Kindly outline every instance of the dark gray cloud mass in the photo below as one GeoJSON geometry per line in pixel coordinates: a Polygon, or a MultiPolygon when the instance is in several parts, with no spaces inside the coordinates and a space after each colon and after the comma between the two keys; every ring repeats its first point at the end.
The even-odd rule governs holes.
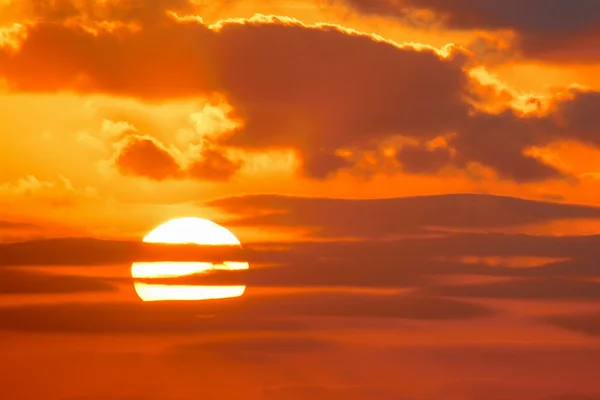
{"type": "Polygon", "coordinates": [[[456,30],[466,30],[511,31],[517,34],[516,49],[526,56],[563,62],[597,62],[600,58],[599,44],[600,18],[600,4],[594,0],[531,0],[527,1],[513,0],[460,0],[456,1],[434,0],[325,0],[330,4],[343,4],[363,15],[390,17],[408,24],[418,23],[422,26],[436,23],[447,29],[456,30]],[[414,15],[413,10],[428,10],[434,14],[434,18],[419,18],[414,15]]]}

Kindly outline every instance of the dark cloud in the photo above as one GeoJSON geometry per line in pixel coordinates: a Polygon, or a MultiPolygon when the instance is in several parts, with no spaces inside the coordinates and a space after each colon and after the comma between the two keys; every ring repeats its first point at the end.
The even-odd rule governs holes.
{"type": "Polygon", "coordinates": [[[452,228],[495,228],[547,222],[555,220],[577,218],[596,218],[600,216],[600,209],[593,207],[546,202],[488,195],[462,194],[381,199],[345,199],[298,197],[275,195],[252,195],[226,198],[207,202],[210,206],[218,208],[240,217],[225,222],[230,225],[314,228],[314,235],[325,237],[345,237],[378,238],[409,233],[425,232],[427,227],[452,228]]]}
{"type": "Polygon", "coordinates": [[[258,353],[281,354],[293,354],[335,348],[334,343],[325,340],[304,336],[279,336],[263,336],[257,337],[239,338],[234,341],[228,340],[210,340],[180,345],[174,347],[170,350],[176,354],[183,354],[187,355],[208,352],[212,352],[221,354],[226,353],[258,353]]]}
{"type": "Polygon", "coordinates": [[[202,261],[219,263],[225,261],[244,261],[244,251],[237,246],[216,246],[162,244],[143,243],[136,241],[103,240],[91,238],[61,238],[57,239],[38,240],[0,244],[0,266],[31,265],[96,265],[126,263],[137,261],[202,261]]]}
{"type": "Polygon", "coordinates": [[[554,262],[543,267],[538,271],[533,270],[526,273],[529,275],[546,275],[567,276],[571,275],[586,276],[595,276],[600,275],[600,266],[597,261],[599,256],[595,251],[590,251],[586,252],[582,252],[576,256],[569,260],[554,262]]]}
{"type": "Polygon", "coordinates": [[[295,386],[287,386],[275,388],[269,388],[264,391],[264,400],[302,400],[306,399],[321,400],[370,400],[374,399],[383,400],[417,400],[411,398],[402,396],[392,390],[385,388],[356,386],[352,387],[332,387],[304,385],[297,385],[295,386]]]}
{"type": "Polygon", "coordinates": [[[409,173],[430,174],[438,172],[447,166],[451,164],[452,154],[450,150],[446,148],[436,147],[438,148],[428,148],[424,146],[403,146],[397,154],[397,159],[402,165],[404,171],[409,173]]]}
{"type": "Polygon", "coordinates": [[[431,0],[346,0],[332,1],[327,3],[342,3],[359,13],[366,15],[394,18],[408,24],[438,24],[448,29],[463,30],[511,31],[517,35],[516,50],[529,57],[565,62],[598,61],[600,57],[598,35],[600,28],[600,4],[594,0],[580,0],[576,4],[569,0],[532,0],[524,2],[518,0],[496,1],[481,1],[461,0],[457,1],[431,0]],[[434,14],[433,18],[419,18],[415,15],[414,10],[428,10],[434,14]]]}
{"type": "Polygon", "coordinates": [[[456,162],[464,167],[474,161],[493,168],[501,178],[521,182],[532,182],[560,178],[568,178],[568,175],[554,167],[544,163],[537,159],[523,154],[524,150],[534,145],[545,143],[544,133],[548,134],[543,120],[536,117],[530,117],[520,116],[512,110],[508,110],[496,115],[480,113],[471,116],[468,125],[461,130],[461,134],[453,137],[449,140],[450,145],[457,150],[456,162]]]}
{"type": "Polygon", "coordinates": [[[158,181],[169,179],[178,179],[191,178],[206,181],[224,181],[230,179],[241,168],[241,162],[233,161],[226,157],[222,151],[208,147],[203,149],[197,159],[192,161],[189,167],[183,168],[177,160],[173,152],[168,150],[164,145],[150,136],[129,135],[125,144],[119,151],[114,162],[116,167],[122,174],[146,177],[158,181]]]}
{"type": "Polygon", "coordinates": [[[437,293],[466,296],[532,298],[540,297],[575,298],[593,298],[597,284],[571,280],[580,277],[600,277],[597,260],[600,255],[600,236],[565,237],[489,234],[451,234],[441,237],[377,241],[305,242],[296,243],[248,244],[242,249],[225,246],[221,247],[161,245],[147,248],[136,242],[116,242],[91,239],[63,239],[6,244],[0,245],[0,259],[5,268],[12,265],[67,266],[95,266],[101,269],[106,263],[121,267],[121,271],[115,273],[119,278],[104,280],[110,284],[128,281],[132,261],[201,261],[219,263],[229,260],[249,261],[251,269],[241,271],[219,271],[176,278],[146,279],[150,283],[201,285],[246,285],[250,287],[284,287],[288,288],[311,287],[331,288],[346,287],[379,288],[426,288],[434,285],[440,275],[447,276],[476,275],[494,277],[518,277],[527,279],[481,287],[437,288],[437,293]],[[502,261],[508,257],[543,257],[546,261],[540,265],[517,269],[502,261]],[[498,260],[495,266],[486,262],[486,257],[498,260]]]}
{"type": "Polygon", "coordinates": [[[492,313],[485,307],[470,303],[441,299],[401,294],[367,294],[333,293],[322,293],[295,295],[277,295],[277,302],[272,299],[260,300],[255,300],[249,296],[245,296],[242,305],[246,312],[259,312],[264,315],[299,316],[313,316],[383,318],[393,318],[417,320],[428,320],[467,319],[484,317],[492,313]]]}
{"type": "Polygon", "coordinates": [[[165,397],[143,396],[79,396],[75,397],[66,397],[61,400],[192,400],[188,398],[174,397],[165,397]]]}
{"type": "Polygon", "coordinates": [[[241,162],[231,160],[225,156],[222,152],[212,148],[207,148],[202,151],[201,158],[193,163],[189,168],[187,172],[188,176],[192,177],[196,179],[211,181],[224,181],[228,180],[236,174],[241,167],[241,162]]]}
{"type": "Polygon", "coordinates": [[[532,0],[525,3],[515,0],[499,1],[484,1],[474,2],[470,0],[461,0],[450,2],[446,2],[442,0],[402,0],[398,1],[384,0],[369,2],[365,0],[344,0],[347,4],[367,13],[385,15],[403,11],[408,8],[427,9],[438,12],[448,26],[453,28],[474,29],[515,29],[520,32],[561,33],[577,32],[596,25],[600,17],[600,8],[595,0],[580,0],[575,8],[569,0],[532,0]]]}
{"type": "Polygon", "coordinates": [[[40,228],[40,226],[36,224],[23,222],[13,221],[4,220],[0,220],[0,228],[1,230],[22,229],[33,229],[40,228]]]}
{"type": "Polygon", "coordinates": [[[555,315],[546,317],[543,320],[555,326],[568,330],[592,336],[600,336],[600,312],[593,312],[591,313],[555,315]]]}
{"type": "Polygon", "coordinates": [[[540,399],[540,392],[545,391],[538,387],[533,387],[530,385],[516,384],[499,380],[476,380],[463,380],[455,381],[440,385],[435,391],[434,398],[448,400],[461,400],[465,399],[472,400],[486,399],[495,400],[501,400],[540,399]]]}
{"type": "Polygon", "coordinates": [[[470,263],[447,260],[433,260],[429,257],[403,256],[384,252],[375,258],[369,255],[344,257],[340,254],[335,260],[323,261],[307,258],[301,261],[293,261],[293,256],[279,266],[271,267],[253,267],[248,270],[234,271],[220,271],[183,277],[145,280],[149,283],[160,284],[205,285],[246,285],[260,287],[354,287],[381,288],[428,288],[435,284],[437,276],[479,275],[493,277],[513,277],[512,281],[436,287],[423,290],[432,295],[491,298],[579,300],[600,298],[600,284],[573,278],[600,275],[598,266],[592,271],[585,271],[576,263],[570,263],[564,268],[555,268],[562,262],[551,262],[537,267],[521,268],[487,265],[483,261],[470,263]]]}
{"type": "MultiPolygon", "coordinates": [[[[468,379],[455,381],[441,385],[436,389],[432,398],[436,399],[453,400],[477,400],[481,399],[498,400],[520,400],[524,399],[533,400],[584,400],[597,398],[584,394],[563,394],[570,392],[585,392],[582,390],[553,388],[552,385],[516,383],[510,381],[496,380],[491,379],[485,380],[469,380],[468,379]],[[560,395],[553,395],[550,393],[560,393],[560,395]]],[[[551,359],[552,365],[557,361],[551,359]]],[[[539,358],[539,355],[534,355],[534,358],[539,358]]],[[[524,358],[525,362],[531,361],[524,358]]]]}
{"type": "Polygon", "coordinates": [[[139,396],[124,396],[126,397],[120,396],[85,396],[81,397],[67,397],[62,400],[186,400],[188,399],[174,398],[155,397],[139,396]]]}
{"type": "Polygon", "coordinates": [[[282,331],[303,329],[302,318],[320,316],[355,318],[393,318],[415,320],[447,320],[480,318],[490,315],[491,311],[485,307],[465,302],[406,295],[355,294],[341,293],[311,293],[270,296],[254,295],[250,292],[239,298],[201,301],[197,302],[121,303],[76,303],[31,305],[0,308],[0,329],[40,332],[115,333],[140,333],[145,332],[168,333],[193,333],[223,331],[282,331]]]}
{"type": "Polygon", "coordinates": [[[12,268],[0,268],[0,295],[15,294],[47,294],[70,293],[101,292],[117,292],[117,287],[107,282],[100,279],[81,276],[55,274],[43,272],[12,268]]]}
{"type": "Polygon", "coordinates": [[[131,136],[129,142],[123,147],[115,161],[115,165],[123,174],[144,176],[159,181],[171,178],[176,178],[182,175],[180,166],[175,159],[172,154],[159,143],[151,138],[147,137],[131,136]]]}
{"type": "Polygon", "coordinates": [[[366,35],[348,34],[336,28],[310,29],[296,25],[266,24],[265,23],[226,24],[219,33],[218,57],[222,62],[221,76],[224,89],[237,113],[247,124],[227,140],[227,144],[252,149],[271,147],[290,147],[298,150],[303,162],[305,173],[317,178],[324,178],[348,163],[336,155],[336,150],[346,147],[362,149],[376,149],[378,142],[400,132],[423,139],[435,137],[461,122],[467,115],[468,107],[462,98],[468,93],[468,79],[462,70],[466,57],[460,49],[453,49],[448,59],[443,59],[431,49],[418,50],[409,46],[397,47],[389,43],[374,40],[366,35]],[[241,63],[245,64],[245,71],[253,79],[246,79],[235,67],[241,63]],[[283,60],[302,60],[299,66],[283,60]],[[322,58],[316,54],[330,54],[322,58]],[[423,117],[432,113],[431,119],[423,117]],[[396,74],[400,68],[404,74],[396,74]]]}
{"type": "Polygon", "coordinates": [[[302,400],[309,398],[316,400],[370,400],[374,399],[389,400],[478,400],[482,399],[497,400],[521,400],[525,399],[534,400],[596,400],[597,396],[581,394],[563,395],[548,395],[548,393],[562,392],[560,390],[536,385],[517,384],[507,381],[483,380],[468,380],[456,381],[440,385],[429,394],[422,397],[410,397],[388,388],[358,386],[336,387],[302,385],[273,388],[265,390],[265,399],[302,400]]]}
{"type": "Polygon", "coordinates": [[[292,336],[280,334],[276,335],[230,339],[213,340],[191,343],[175,346],[169,350],[169,354],[178,358],[195,360],[213,355],[221,359],[225,359],[232,362],[241,362],[254,364],[277,361],[277,357],[283,356],[288,360],[298,356],[303,357],[334,350],[339,347],[333,342],[308,336],[292,336]]]}
{"type": "Polygon", "coordinates": [[[558,300],[569,299],[579,300],[586,299],[600,299],[600,283],[583,281],[561,278],[528,278],[524,279],[516,279],[504,282],[500,282],[480,284],[472,284],[449,286],[435,287],[429,291],[437,295],[465,297],[486,298],[527,299],[554,299],[558,300]]]}
{"type": "Polygon", "coordinates": [[[305,175],[312,178],[319,179],[324,179],[332,177],[339,170],[352,167],[352,162],[323,149],[317,150],[314,149],[304,154],[303,166],[305,175]]]}
{"type": "Polygon", "coordinates": [[[218,271],[182,277],[161,279],[157,278],[141,280],[150,283],[193,285],[245,285],[261,287],[370,287],[383,288],[416,287],[424,285],[428,280],[418,276],[415,268],[410,265],[404,265],[407,260],[400,258],[386,262],[380,262],[367,256],[354,260],[340,257],[336,259],[326,260],[319,260],[319,257],[307,257],[301,260],[295,260],[293,255],[289,255],[286,261],[277,266],[269,267],[253,267],[247,270],[229,271],[218,271]]]}
{"type": "MultiPolygon", "coordinates": [[[[503,179],[527,182],[566,178],[566,174],[538,159],[525,156],[523,152],[531,145],[543,145],[554,139],[552,120],[544,117],[526,118],[514,111],[490,114],[475,110],[472,103],[483,102],[466,71],[473,63],[473,56],[463,48],[449,46],[442,53],[426,46],[398,45],[334,26],[311,27],[283,18],[259,17],[249,20],[229,20],[211,28],[195,20],[176,21],[166,15],[160,22],[145,25],[142,31],[114,33],[101,31],[95,35],[71,25],[66,26],[55,22],[43,22],[28,28],[28,34],[17,53],[0,51],[0,73],[13,91],[53,92],[67,89],[85,93],[103,92],[152,100],[205,96],[221,93],[235,109],[230,117],[243,122],[235,132],[214,144],[237,147],[256,152],[276,148],[292,149],[298,154],[303,175],[318,179],[330,177],[341,169],[354,168],[365,151],[381,153],[383,144],[397,136],[411,137],[423,146],[427,141],[452,133],[456,135],[451,145],[457,156],[451,159],[441,150],[428,151],[426,160],[419,160],[413,147],[399,151],[406,171],[422,173],[438,170],[447,165],[465,169],[470,163],[479,163],[491,168],[503,179]],[[353,152],[355,160],[351,161],[338,155],[343,149],[353,152]],[[52,49],[53,57],[47,57],[47,49],[52,49]],[[42,64],[45,70],[41,74],[37,66],[42,64]],[[171,45],[156,46],[158,42],[171,45]]],[[[195,176],[224,180],[240,167],[219,152],[192,168],[195,176]]],[[[159,162],[152,176],[162,178],[175,174],[173,160],[148,142],[139,142],[144,154],[151,153],[159,162]]]]}
{"type": "Polygon", "coordinates": [[[301,329],[301,324],[269,318],[247,318],[243,315],[239,315],[235,318],[211,317],[217,311],[231,307],[231,301],[219,300],[218,304],[208,300],[200,304],[192,302],[130,303],[78,303],[44,304],[0,307],[0,329],[9,330],[38,332],[89,333],[107,334],[116,333],[164,333],[197,334],[204,332],[227,331],[295,331],[301,329]]]}
{"type": "Polygon", "coordinates": [[[552,116],[558,121],[556,126],[553,131],[557,137],[570,137],[583,143],[594,146],[600,146],[600,136],[597,128],[598,124],[596,111],[600,106],[600,92],[572,89],[566,97],[555,102],[552,116]]]}

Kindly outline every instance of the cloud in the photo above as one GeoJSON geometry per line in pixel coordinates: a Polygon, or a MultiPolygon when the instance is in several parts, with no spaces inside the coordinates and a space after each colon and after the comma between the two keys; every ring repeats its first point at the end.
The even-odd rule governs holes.
{"type": "Polygon", "coordinates": [[[192,285],[245,285],[263,287],[361,287],[392,288],[420,287],[429,281],[419,275],[413,266],[405,266],[407,259],[397,258],[382,263],[368,256],[352,259],[340,256],[336,258],[321,260],[318,256],[313,258],[295,259],[291,254],[286,257],[286,261],[281,263],[277,266],[267,267],[256,266],[247,270],[229,271],[216,271],[206,274],[202,274],[173,278],[148,278],[149,283],[192,285]],[[376,266],[368,266],[375,262],[376,266]]]}
{"type": "Polygon", "coordinates": [[[334,387],[303,385],[297,385],[293,386],[287,386],[275,388],[269,388],[264,391],[265,400],[303,400],[309,398],[315,400],[370,400],[374,399],[383,400],[418,400],[402,396],[396,392],[386,388],[353,386],[355,387],[334,387]]]}
{"type": "Polygon", "coordinates": [[[434,148],[430,148],[423,146],[412,146],[408,145],[401,148],[397,154],[397,159],[402,165],[404,171],[409,173],[428,174],[436,173],[451,164],[451,161],[453,157],[452,153],[449,149],[440,147],[434,148]]]}
{"type": "Polygon", "coordinates": [[[584,218],[600,218],[600,209],[595,207],[563,204],[488,195],[462,194],[423,196],[381,199],[346,199],[299,197],[276,195],[248,195],[208,201],[208,205],[237,216],[224,223],[230,226],[267,226],[279,228],[298,227],[313,229],[312,235],[320,237],[339,237],[378,238],[421,232],[431,232],[438,228],[493,228],[517,226],[563,219],[584,218]]]}
{"type": "Polygon", "coordinates": [[[545,400],[593,400],[597,399],[600,395],[600,394],[590,395],[580,395],[574,394],[572,395],[565,395],[551,396],[544,399],[545,400]]]}
{"type": "Polygon", "coordinates": [[[0,307],[0,329],[21,331],[44,332],[101,333],[140,333],[145,332],[168,333],[192,333],[230,331],[295,331],[304,329],[303,317],[392,318],[414,320],[448,320],[481,318],[492,314],[491,310],[479,305],[451,300],[397,295],[330,293],[310,293],[264,296],[248,293],[239,298],[213,301],[157,303],[79,303],[45,304],[0,307]]]}
{"type": "Polygon", "coordinates": [[[596,146],[600,146],[600,137],[597,130],[597,117],[593,110],[600,106],[600,92],[574,88],[560,97],[554,102],[553,116],[557,121],[557,126],[552,131],[555,136],[570,137],[585,144],[596,146]]]}
{"type": "Polygon", "coordinates": [[[600,312],[594,312],[590,313],[570,314],[554,315],[543,318],[544,321],[560,328],[592,336],[600,336],[600,312]]]}
{"type": "MultiPolygon", "coordinates": [[[[516,383],[509,381],[487,379],[476,380],[470,379],[455,381],[440,385],[434,392],[435,394],[430,398],[449,400],[477,400],[481,399],[500,400],[519,400],[523,399],[542,400],[581,400],[594,399],[590,395],[582,394],[564,394],[570,392],[575,392],[586,393],[585,389],[579,387],[579,390],[554,388],[550,385],[524,383],[516,383]]],[[[524,362],[531,361],[523,359],[524,362]]],[[[540,357],[537,354],[533,357],[540,357]]]]}
{"type": "MultiPolygon", "coordinates": [[[[83,93],[104,93],[141,98],[149,101],[222,95],[233,108],[231,118],[241,123],[231,134],[217,139],[215,145],[259,152],[269,149],[293,149],[298,156],[302,174],[313,179],[327,179],[343,169],[356,168],[368,152],[376,154],[378,172],[387,162],[383,147],[400,136],[414,140],[421,146],[438,137],[454,134],[448,145],[455,155],[451,157],[441,149],[415,154],[421,147],[398,148],[405,172],[430,173],[447,167],[451,170],[468,168],[473,163],[482,164],[494,170],[500,179],[527,182],[570,178],[567,173],[541,159],[524,154],[528,147],[545,144],[556,139],[553,135],[564,136],[547,116],[523,116],[521,112],[506,106],[506,111],[492,114],[479,110],[473,105],[484,102],[467,71],[476,64],[472,53],[455,45],[439,50],[423,45],[402,45],[333,25],[305,25],[291,18],[258,15],[250,19],[234,19],[207,26],[197,18],[168,16],[163,12],[163,20],[158,23],[146,23],[138,30],[117,33],[109,31],[89,32],[77,25],[47,21],[27,26],[27,35],[17,52],[0,51],[0,75],[6,79],[12,91],[53,92],[67,89],[83,93]],[[45,66],[43,75],[36,70],[41,62],[45,66]],[[351,152],[351,159],[340,156],[340,152],[351,152]],[[47,49],[53,49],[53,58],[47,57],[47,49]],[[428,156],[426,160],[417,160],[419,154],[428,156]],[[173,45],[156,46],[157,41],[173,45]]],[[[194,170],[199,176],[223,180],[236,170],[236,164],[223,159],[222,154],[209,152],[210,161],[202,161],[194,170]]],[[[166,169],[160,176],[174,172],[172,160],[148,142],[139,141],[145,152],[154,154],[166,169]]],[[[595,114],[586,118],[595,122],[595,114]]]]}
{"type": "Polygon", "coordinates": [[[260,337],[239,338],[235,341],[227,340],[217,340],[213,339],[200,342],[188,343],[171,348],[171,351],[176,354],[191,354],[206,352],[212,352],[220,354],[227,353],[257,353],[280,354],[293,354],[325,349],[324,350],[336,347],[332,342],[312,337],[300,336],[262,336],[260,337]]]}
{"type": "MultiPolygon", "coordinates": [[[[118,265],[122,269],[119,276],[129,276],[131,263],[137,261],[200,261],[218,263],[225,261],[249,261],[251,269],[242,271],[217,271],[206,274],[151,281],[166,284],[247,285],[251,287],[322,288],[356,287],[367,288],[425,288],[435,284],[438,275],[458,277],[462,275],[477,275],[485,277],[517,277],[529,279],[491,286],[489,294],[504,297],[511,295],[520,298],[555,295],[564,297],[592,296],[595,284],[573,281],[567,278],[600,277],[598,264],[600,236],[586,236],[564,237],[511,234],[449,234],[444,236],[393,240],[339,241],[285,243],[247,243],[243,249],[227,246],[143,245],[139,242],[117,241],[104,241],[90,238],[45,240],[0,244],[0,266],[91,266],[118,265]],[[544,262],[533,265],[529,263],[524,267],[508,262],[517,257],[543,258],[544,262]],[[488,257],[500,262],[489,263],[488,257]]],[[[464,291],[464,296],[481,293],[480,288],[435,289],[464,291]]]]}
{"type": "Polygon", "coordinates": [[[480,113],[471,117],[470,122],[460,133],[449,140],[449,144],[457,151],[457,162],[465,167],[471,162],[475,161],[492,168],[502,178],[519,182],[532,182],[551,179],[569,178],[568,174],[532,156],[525,155],[524,150],[537,144],[550,142],[544,137],[552,132],[543,130],[552,128],[545,127],[546,123],[542,118],[518,115],[514,110],[507,110],[497,114],[488,114],[480,113]],[[484,137],[482,132],[486,132],[484,137]]]}
{"type": "Polygon", "coordinates": [[[441,299],[407,295],[393,295],[326,293],[321,293],[315,295],[297,296],[279,296],[276,302],[264,302],[257,304],[261,310],[269,315],[277,314],[286,315],[356,317],[377,318],[395,318],[415,320],[427,320],[468,319],[484,317],[490,315],[491,311],[485,307],[470,303],[441,299]]]}
{"type": "Polygon", "coordinates": [[[105,281],[100,279],[82,276],[54,274],[50,273],[23,269],[9,268],[0,268],[0,295],[21,294],[47,294],[70,293],[103,292],[117,292],[117,287],[105,281]]]}
{"type": "Polygon", "coordinates": [[[19,0],[9,2],[8,5],[3,5],[3,13],[8,17],[23,20],[32,20],[36,22],[53,23],[84,23],[108,21],[117,22],[139,22],[150,23],[164,17],[164,10],[170,10],[182,12],[190,12],[194,8],[189,0],[155,0],[151,3],[135,1],[127,1],[109,0],[105,1],[87,0],[19,0]]]}
{"type": "MultiPolygon", "coordinates": [[[[10,216],[11,220],[0,220],[0,243],[12,243],[33,240],[43,237],[58,237],[73,234],[74,229],[64,225],[55,223],[38,221],[33,223],[31,218],[27,218],[23,220],[14,220],[14,216],[10,216]]],[[[23,202],[27,197],[31,198],[34,195],[26,196],[22,201],[17,194],[17,201],[23,202]]],[[[4,264],[0,259],[0,265],[4,264]]],[[[3,250],[0,250],[1,255],[3,250]]],[[[51,204],[57,204],[52,202],[51,204]]]]}
{"type": "Polygon", "coordinates": [[[171,397],[165,397],[143,396],[79,396],[75,397],[66,397],[61,400],[191,400],[187,398],[171,397]]]}
{"type": "Polygon", "coordinates": [[[193,163],[189,168],[188,175],[196,179],[212,181],[224,181],[228,180],[239,171],[242,165],[241,162],[231,160],[224,155],[223,152],[213,148],[206,147],[202,151],[201,158],[193,163]]]}
{"type": "Polygon", "coordinates": [[[276,335],[230,339],[215,339],[179,345],[170,348],[168,353],[180,359],[190,359],[195,360],[213,355],[231,362],[240,362],[253,364],[277,361],[277,357],[282,356],[289,360],[299,356],[305,356],[317,353],[321,354],[338,348],[335,342],[308,336],[292,336],[280,334],[276,335]]]}
{"type": "Polygon", "coordinates": [[[122,174],[144,177],[157,181],[161,181],[169,179],[193,179],[207,181],[227,181],[236,174],[242,166],[242,162],[230,160],[222,151],[211,146],[207,143],[201,146],[199,154],[188,160],[188,166],[182,165],[183,154],[175,148],[168,148],[154,137],[132,134],[127,136],[121,144],[112,162],[122,174]]]}
{"type": "Polygon", "coordinates": [[[55,239],[34,240],[19,242],[0,244],[0,266],[33,265],[96,265],[122,263],[130,263],[136,261],[202,261],[221,262],[226,260],[233,261],[243,260],[244,255],[242,249],[236,246],[213,246],[165,244],[152,244],[135,241],[101,240],[92,238],[61,238],[55,239]]]}
{"type": "MultiPolygon", "coordinates": [[[[600,276],[600,269],[596,264],[589,269],[580,262],[551,261],[539,266],[524,268],[505,266],[491,266],[482,261],[470,263],[460,261],[435,259],[445,252],[433,250],[426,255],[401,254],[406,247],[402,246],[396,253],[388,248],[362,246],[363,256],[345,246],[348,251],[341,250],[334,257],[331,250],[323,249],[323,255],[294,260],[295,256],[302,257],[299,249],[288,255],[279,258],[279,266],[267,267],[255,266],[249,270],[231,271],[216,271],[209,273],[176,278],[148,279],[148,283],[195,285],[242,285],[274,287],[347,287],[382,288],[418,288],[432,295],[490,298],[533,299],[596,299],[599,295],[600,284],[577,279],[600,276]],[[459,277],[465,275],[489,277],[514,278],[510,281],[461,285],[435,286],[436,278],[441,275],[459,277]],[[377,256],[371,255],[378,251],[377,256]]],[[[264,259],[276,259],[275,255],[265,255],[264,259]]],[[[465,241],[465,253],[469,252],[465,241]]],[[[393,248],[396,241],[388,245],[393,248]]]]}
{"type": "Polygon", "coordinates": [[[231,303],[221,300],[216,304],[211,301],[203,301],[201,305],[190,303],[156,303],[152,304],[139,302],[131,303],[77,303],[43,304],[0,307],[2,318],[0,325],[5,330],[40,332],[87,333],[109,334],[114,333],[163,333],[198,334],[204,332],[227,331],[284,331],[301,329],[300,324],[266,318],[249,320],[243,316],[236,318],[204,318],[202,314],[211,314],[231,303]]]}
{"type": "MultiPolygon", "coordinates": [[[[361,287],[400,288],[428,286],[436,275],[472,275],[533,278],[572,277],[589,277],[600,276],[600,269],[597,265],[599,236],[558,237],[533,235],[483,234],[451,234],[440,237],[388,240],[307,242],[291,243],[245,244],[243,249],[226,246],[145,245],[138,242],[106,241],[90,238],[41,240],[0,244],[0,266],[85,266],[122,265],[123,276],[129,275],[130,263],[137,261],[199,261],[219,263],[226,261],[248,261],[252,267],[246,271],[230,271],[178,278],[167,283],[196,284],[244,284],[252,286],[313,287],[361,287]],[[502,261],[517,257],[543,257],[544,263],[523,268],[506,263],[491,264],[485,260],[490,257],[502,261]]],[[[551,286],[559,283],[545,282],[551,286]]],[[[501,287],[497,290],[512,290],[501,287]]]]}
{"type": "Polygon", "coordinates": [[[4,202],[10,203],[24,201],[31,201],[57,207],[70,207],[75,205],[84,200],[89,200],[98,199],[98,193],[96,188],[90,186],[80,187],[75,187],[69,179],[63,176],[58,176],[56,180],[41,180],[33,175],[28,175],[15,181],[5,182],[0,182],[0,205],[4,202]]]}
{"type": "Polygon", "coordinates": [[[28,238],[30,239],[32,235],[38,234],[43,231],[44,227],[38,224],[28,222],[24,222],[9,220],[0,220],[0,243],[21,240],[24,238],[28,238]]]}
{"type": "Polygon", "coordinates": [[[575,300],[588,299],[600,299],[600,283],[561,278],[544,278],[538,277],[536,278],[518,279],[502,282],[435,287],[427,291],[433,294],[438,295],[456,297],[491,298],[522,299],[553,299],[558,300],[571,299],[575,300]]]}
{"type": "Polygon", "coordinates": [[[37,228],[40,227],[36,224],[23,222],[13,221],[0,220],[0,229],[14,229],[33,228],[37,228]]]}
{"type": "Polygon", "coordinates": [[[539,400],[540,392],[545,392],[542,388],[521,384],[516,384],[499,380],[469,380],[465,379],[446,383],[435,389],[435,398],[441,398],[449,400],[460,400],[464,399],[473,400],[483,399],[500,400],[505,400],[534,399],[539,400]]]}
{"type": "Polygon", "coordinates": [[[575,8],[570,0],[534,0],[523,2],[518,0],[474,2],[467,0],[449,2],[442,0],[382,0],[378,1],[360,0],[347,0],[331,1],[327,3],[342,3],[360,14],[394,18],[408,24],[415,24],[417,10],[422,16],[425,9],[430,14],[418,21],[423,25],[438,25],[450,30],[484,30],[492,32],[509,32],[515,35],[514,44],[517,50],[527,57],[564,62],[586,61],[591,62],[598,61],[600,57],[595,37],[600,28],[600,5],[595,0],[580,0],[575,8]]]}
{"type": "Polygon", "coordinates": [[[115,161],[115,165],[123,174],[144,176],[158,181],[170,178],[178,178],[181,174],[181,168],[172,154],[159,142],[150,137],[130,136],[130,138],[118,155],[115,161]]]}

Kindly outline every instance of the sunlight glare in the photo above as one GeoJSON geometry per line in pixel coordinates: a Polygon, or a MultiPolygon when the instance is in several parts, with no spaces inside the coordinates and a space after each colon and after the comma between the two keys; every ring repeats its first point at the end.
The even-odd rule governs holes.
{"type": "MultiPolygon", "coordinates": [[[[209,220],[198,218],[182,218],[169,221],[159,226],[144,237],[143,242],[148,243],[211,245],[232,245],[241,246],[240,241],[227,229],[209,220]]],[[[134,287],[139,297],[144,301],[185,300],[200,300],[225,298],[241,296],[245,290],[246,286],[211,286],[154,284],[134,281],[134,287]]],[[[152,278],[171,278],[203,273],[212,270],[240,270],[249,268],[249,264],[245,262],[231,261],[215,264],[210,262],[133,262],[131,269],[133,279],[152,278]]]]}

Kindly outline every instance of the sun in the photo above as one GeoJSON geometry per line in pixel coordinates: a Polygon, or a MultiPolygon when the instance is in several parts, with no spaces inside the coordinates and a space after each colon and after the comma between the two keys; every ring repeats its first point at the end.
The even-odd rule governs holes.
{"type": "MultiPolygon", "coordinates": [[[[212,269],[227,269],[236,270],[249,268],[249,263],[243,262],[226,261],[218,265],[208,262],[134,262],[131,269],[135,290],[139,297],[144,301],[187,300],[203,300],[236,297],[241,296],[245,290],[246,286],[201,286],[152,284],[134,281],[136,279],[174,277],[203,273],[212,269]]],[[[143,242],[148,243],[181,244],[242,246],[240,240],[231,232],[225,228],[207,219],[190,217],[170,220],[157,227],[143,238],[143,242]]]]}
{"type": "Polygon", "coordinates": [[[150,243],[192,244],[207,245],[241,245],[240,241],[227,229],[207,219],[189,217],[174,219],[164,223],[156,228],[144,237],[143,242],[150,243]]]}

